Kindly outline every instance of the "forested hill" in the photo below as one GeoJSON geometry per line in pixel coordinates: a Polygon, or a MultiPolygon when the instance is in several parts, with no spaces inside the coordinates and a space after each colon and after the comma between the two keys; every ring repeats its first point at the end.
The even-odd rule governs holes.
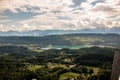
{"type": "Polygon", "coordinates": [[[24,36],[20,37],[21,36],[9,36],[7,37],[5,36],[6,37],[2,36],[0,38],[0,44],[39,44],[44,46],[47,45],[98,45],[107,46],[120,47],[120,35],[118,34],[67,34],[63,35],[53,35],[40,37],[30,36],[26,36],[28,37],[24,36]]]}

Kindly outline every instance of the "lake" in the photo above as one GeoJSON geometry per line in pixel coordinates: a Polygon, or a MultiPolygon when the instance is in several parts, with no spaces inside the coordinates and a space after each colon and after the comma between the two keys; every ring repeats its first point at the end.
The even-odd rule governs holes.
{"type": "Polygon", "coordinates": [[[80,45],[76,46],[75,44],[75,46],[73,45],[69,46],[63,45],[52,46],[54,45],[50,45],[46,46],[40,49],[46,50],[51,49],[61,49],[65,48],[72,49],[78,49],[86,47],[91,47],[93,45],[80,45]]]}

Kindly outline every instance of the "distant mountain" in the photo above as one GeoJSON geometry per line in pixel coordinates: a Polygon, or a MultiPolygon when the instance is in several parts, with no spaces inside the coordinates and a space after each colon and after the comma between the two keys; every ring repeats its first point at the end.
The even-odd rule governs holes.
{"type": "Polygon", "coordinates": [[[77,33],[75,34],[80,33],[100,33],[104,34],[109,33],[115,33],[120,34],[120,27],[115,27],[113,28],[99,28],[89,29],[85,29],[71,30],[38,30],[24,31],[19,32],[17,31],[10,31],[4,32],[0,31],[0,36],[38,36],[53,35],[57,35],[66,34],[70,34],[77,33]]]}

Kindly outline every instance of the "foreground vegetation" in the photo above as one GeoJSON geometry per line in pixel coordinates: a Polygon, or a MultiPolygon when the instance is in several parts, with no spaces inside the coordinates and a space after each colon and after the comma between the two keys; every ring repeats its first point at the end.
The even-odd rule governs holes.
{"type": "Polygon", "coordinates": [[[77,80],[110,80],[111,69],[111,65],[112,65],[114,49],[110,48],[93,47],[87,48],[83,48],[75,50],[65,48],[60,50],[54,49],[47,50],[41,51],[42,50],[37,51],[31,50],[26,47],[18,46],[0,46],[0,80],[30,80],[34,79],[41,80],[68,80],[72,79],[77,80]]]}

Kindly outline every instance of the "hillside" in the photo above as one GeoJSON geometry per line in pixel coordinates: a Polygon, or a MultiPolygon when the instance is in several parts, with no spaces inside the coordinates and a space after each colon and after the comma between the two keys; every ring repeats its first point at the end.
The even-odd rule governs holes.
{"type": "Polygon", "coordinates": [[[83,48],[75,50],[69,49],[60,49],[62,50],[55,49],[47,50],[40,52],[31,51],[25,47],[19,46],[1,46],[0,49],[0,71],[1,77],[0,75],[0,80],[29,80],[33,79],[42,80],[65,80],[65,79],[69,80],[69,78],[74,78],[77,80],[81,80],[78,78],[82,78],[85,80],[110,80],[111,68],[113,60],[113,56],[114,50],[113,48],[105,48],[107,47],[101,48],[99,47],[83,48]],[[93,78],[96,76],[96,79],[93,78]]]}
{"type": "Polygon", "coordinates": [[[35,44],[43,46],[52,45],[67,45],[65,46],[69,45],[67,46],[72,45],[92,45],[107,46],[116,47],[120,47],[120,35],[118,34],[66,34],[64,35],[53,35],[40,37],[30,36],[14,36],[4,37],[4,36],[2,37],[1,35],[0,40],[0,44],[35,44]]]}

